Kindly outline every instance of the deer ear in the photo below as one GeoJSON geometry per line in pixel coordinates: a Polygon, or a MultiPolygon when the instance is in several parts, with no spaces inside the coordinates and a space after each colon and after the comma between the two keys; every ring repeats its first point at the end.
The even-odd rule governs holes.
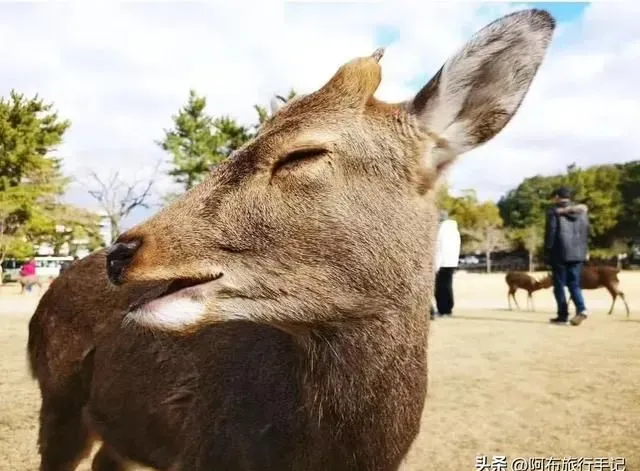
{"type": "Polygon", "coordinates": [[[532,9],[509,14],[489,24],[479,31],[454,55],[448,59],[437,73],[407,105],[409,112],[415,116],[420,126],[435,139],[435,145],[429,155],[428,167],[435,168],[438,174],[459,155],[487,142],[500,132],[516,113],[531,84],[544,57],[555,28],[555,21],[547,11],[532,9]]]}
{"type": "Polygon", "coordinates": [[[287,99],[281,96],[276,94],[271,98],[270,103],[270,108],[271,114],[272,116],[276,114],[287,102],[287,99]]]}

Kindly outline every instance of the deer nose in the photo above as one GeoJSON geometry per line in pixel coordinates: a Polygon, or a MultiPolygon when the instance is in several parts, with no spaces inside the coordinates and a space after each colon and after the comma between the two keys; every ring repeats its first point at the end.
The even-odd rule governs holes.
{"type": "Polygon", "coordinates": [[[139,239],[126,242],[119,242],[112,245],[108,250],[106,255],[107,263],[107,272],[109,280],[114,284],[118,285],[122,283],[122,276],[126,268],[134,258],[135,254],[142,244],[139,239]]]}

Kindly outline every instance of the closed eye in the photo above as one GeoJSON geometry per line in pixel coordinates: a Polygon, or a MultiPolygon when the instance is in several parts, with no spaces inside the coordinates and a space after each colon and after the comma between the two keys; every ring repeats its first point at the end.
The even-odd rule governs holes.
{"type": "Polygon", "coordinates": [[[273,172],[274,173],[284,168],[295,168],[296,166],[318,160],[327,155],[328,151],[324,148],[316,147],[318,148],[308,148],[295,150],[287,154],[274,165],[273,172]]]}

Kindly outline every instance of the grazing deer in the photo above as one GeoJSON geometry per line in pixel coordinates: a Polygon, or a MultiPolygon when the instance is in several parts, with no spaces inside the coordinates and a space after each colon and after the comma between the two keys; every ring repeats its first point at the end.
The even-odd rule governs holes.
{"type": "Polygon", "coordinates": [[[535,311],[532,293],[539,290],[550,288],[553,284],[551,275],[548,275],[539,280],[524,272],[514,272],[512,271],[507,273],[505,280],[508,286],[508,299],[509,309],[512,310],[511,301],[512,297],[517,308],[520,309],[515,294],[519,288],[527,291],[527,310],[530,303],[531,307],[531,311],[535,311]]]}
{"type": "Polygon", "coordinates": [[[608,313],[610,316],[612,314],[617,298],[620,297],[625,305],[627,317],[630,317],[630,310],[623,292],[619,287],[620,282],[618,276],[620,269],[615,267],[587,265],[583,267],[581,278],[581,288],[587,290],[599,289],[605,287],[612,297],[612,303],[608,313]]]}
{"type": "Polygon", "coordinates": [[[381,50],[344,64],[321,89],[283,104],[262,127],[255,138],[222,164],[202,183],[146,221],[121,235],[108,251],[102,270],[96,269],[103,252],[64,271],[37,309],[30,327],[29,349],[32,367],[44,392],[41,416],[41,470],[70,470],[85,448],[89,431],[105,442],[93,469],[118,469],[123,459],[170,471],[232,470],[397,470],[418,433],[427,389],[427,340],[433,280],[433,251],[438,223],[433,188],[458,156],[494,138],[516,113],[544,57],[556,23],[542,10],[527,10],[505,16],[481,30],[408,102],[387,104],[373,97],[381,79],[381,50]],[[53,369],[62,363],[72,372],[65,387],[53,369]],[[63,388],[76,388],[76,401],[68,405],[63,388]],[[67,284],[76,277],[85,280],[83,289],[75,291],[67,284]],[[59,356],[72,347],[76,360],[66,364],[59,356]],[[80,322],[73,318],[93,309],[100,313],[80,322]],[[84,330],[65,332],[64,322],[83,326],[84,330]]]}

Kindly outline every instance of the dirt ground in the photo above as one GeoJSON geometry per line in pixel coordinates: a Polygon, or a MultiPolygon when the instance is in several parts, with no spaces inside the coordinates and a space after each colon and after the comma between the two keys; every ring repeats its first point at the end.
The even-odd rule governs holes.
{"type": "MultiPolygon", "coordinates": [[[[628,320],[619,302],[613,315],[605,315],[611,301],[606,290],[586,291],[585,297],[592,316],[579,327],[549,325],[548,320],[555,312],[552,290],[535,293],[536,312],[506,311],[506,287],[503,275],[472,275],[458,272],[455,278],[456,306],[453,319],[437,319],[431,327],[429,389],[421,432],[406,461],[404,471],[458,471],[479,469],[494,470],[640,470],[640,273],[622,273],[621,280],[632,310],[628,320]],[[553,466],[550,458],[583,458],[583,467],[553,466]],[[500,466],[500,456],[506,456],[507,467],[500,466]],[[490,466],[482,468],[483,455],[490,466]],[[527,467],[515,467],[524,460],[527,467]]],[[[27,371],[25,351],[28,321],[38,299],[37,293],[20,297],[10,288],[3,288],[0,294],[0,470],[21,471],[37,469],[36,435],[39,394],[27,371]]],[[[525,294],[519,292],[520,305],[524,308],[525,294]]],[[[79,469],[86,471],[91,467],[85,461],[79,469]]]]}

